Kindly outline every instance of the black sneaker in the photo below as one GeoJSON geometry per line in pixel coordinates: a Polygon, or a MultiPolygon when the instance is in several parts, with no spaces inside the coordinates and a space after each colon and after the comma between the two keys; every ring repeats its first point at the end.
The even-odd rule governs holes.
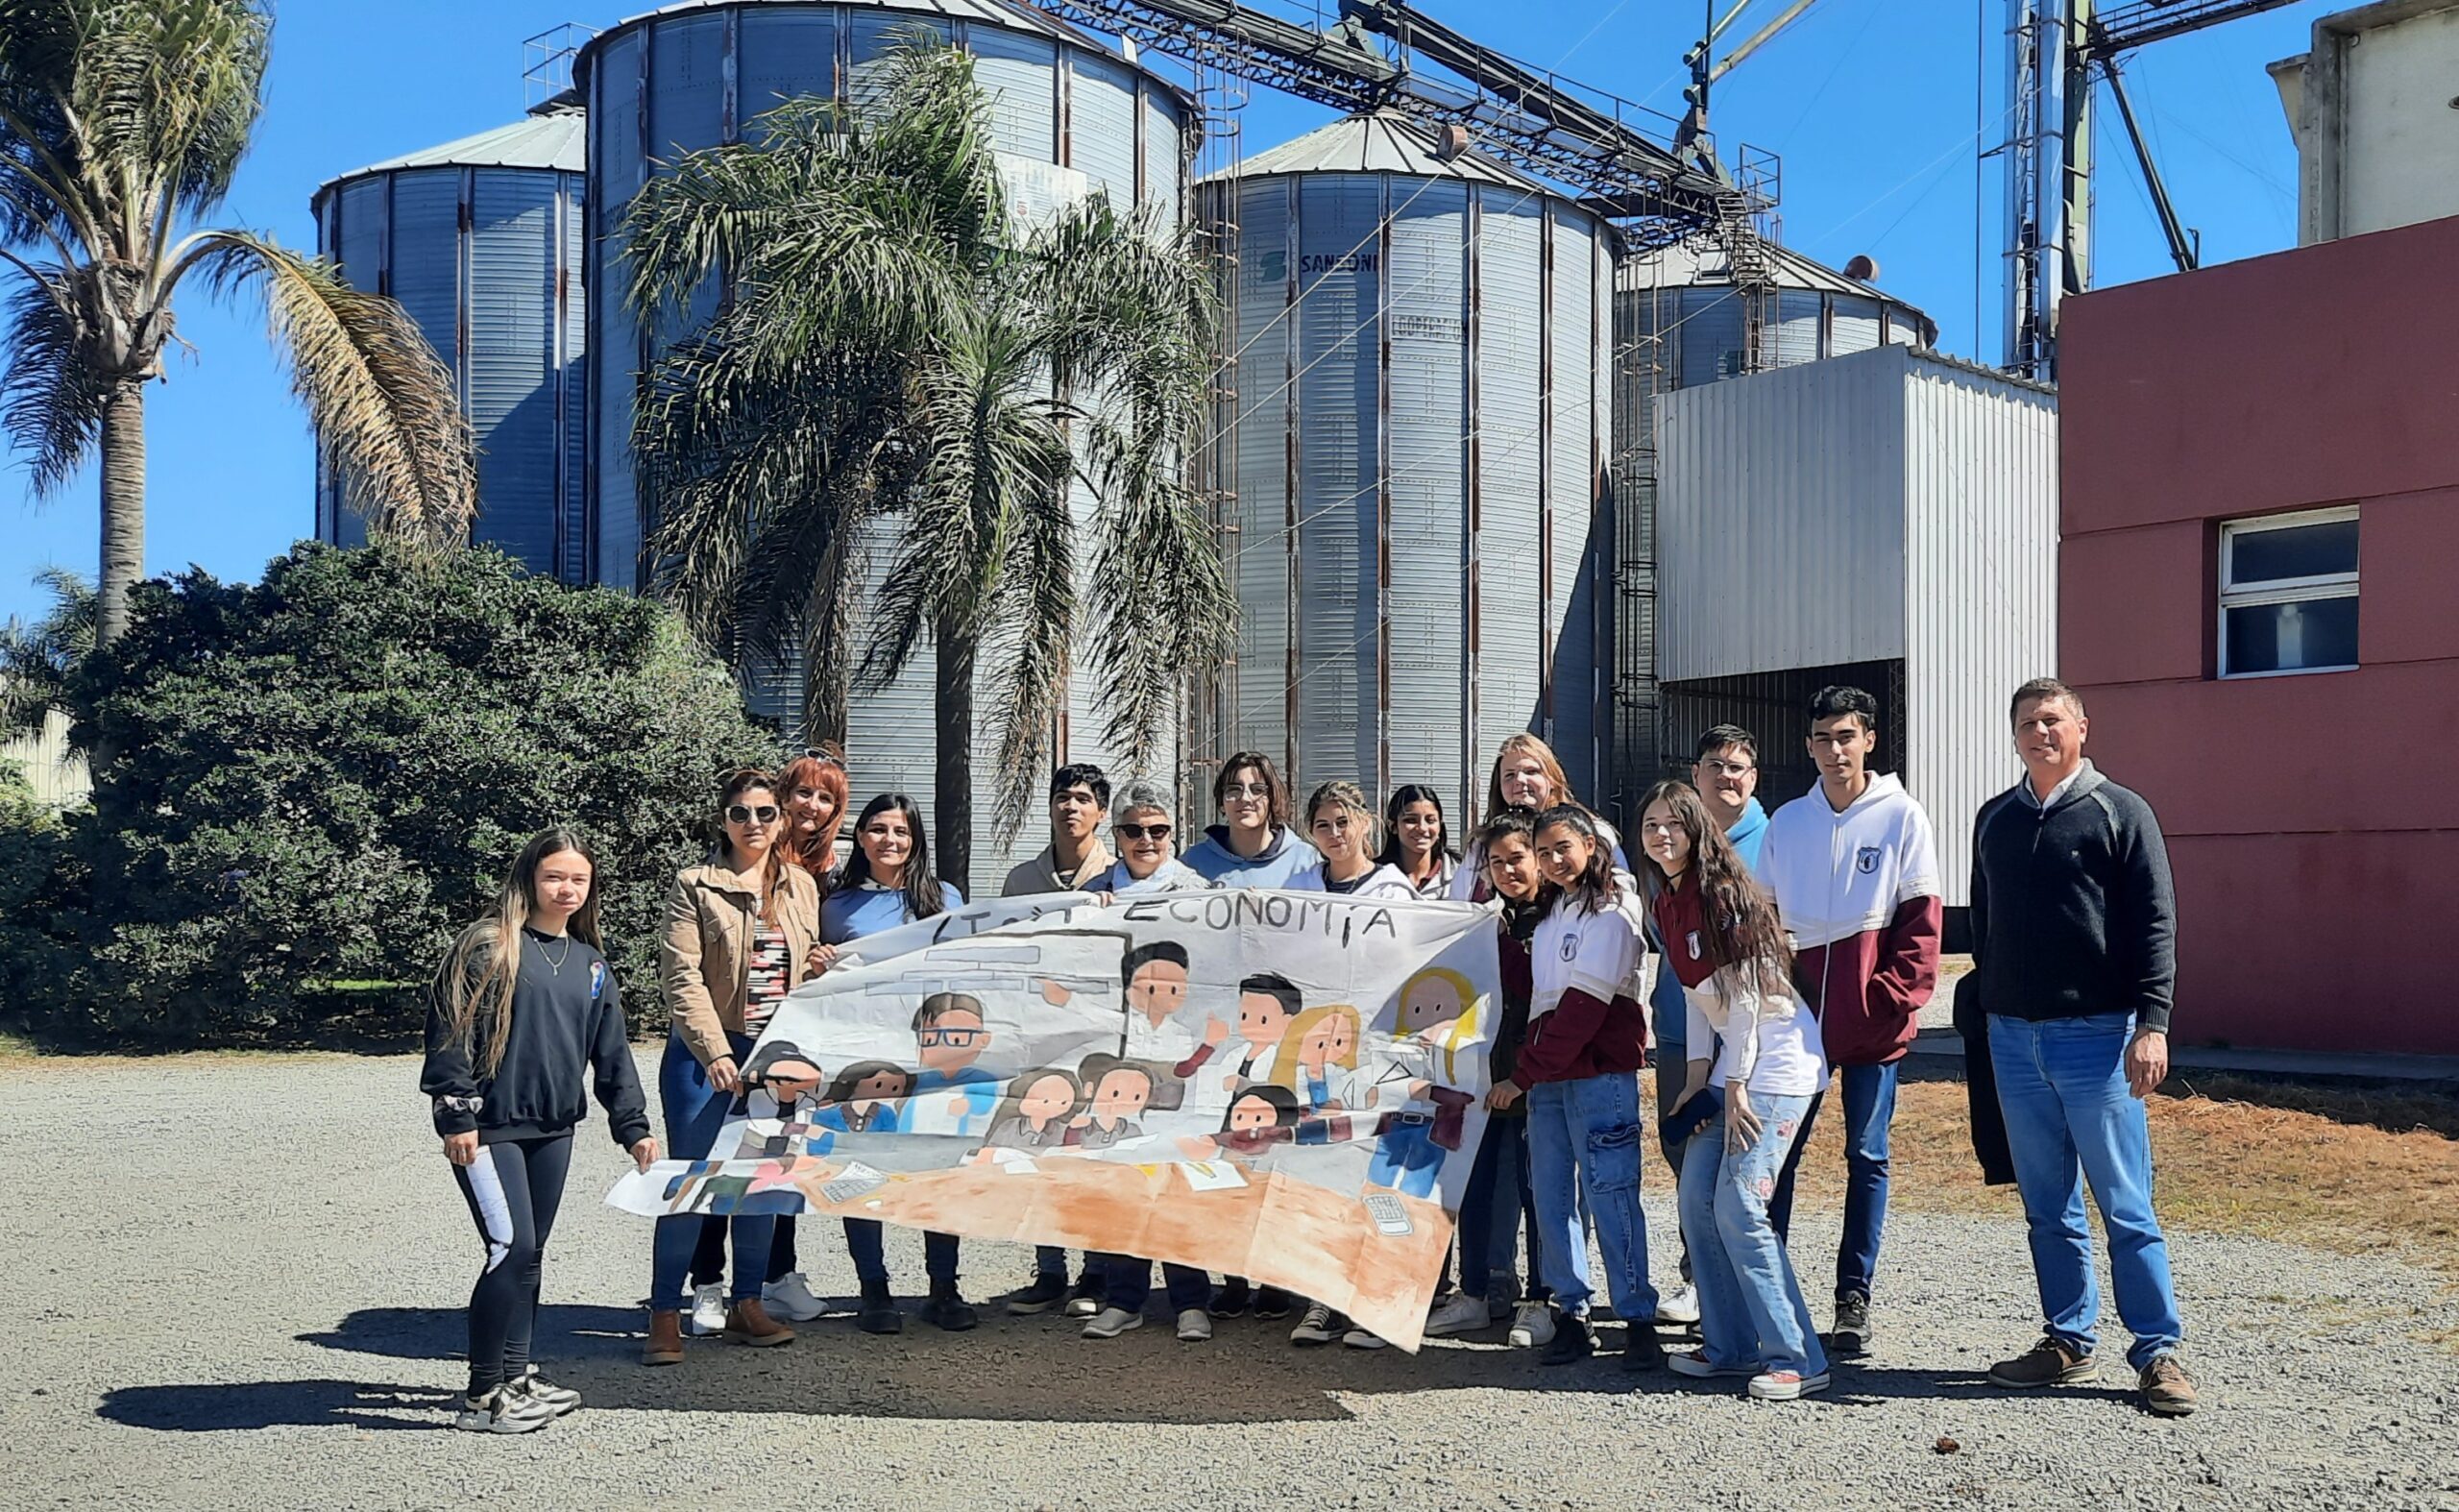
{"type": "Polygon", "coordinates": [[[857,1328],[867,1333],[882,1335],[901,1333],[905,1318],[894,1302],[885,1281],[863,1281],[856,1319],[857,1328]]]}
{"type": "Polygon", "coordinates": [[[1068,1288],[1065,1310],[1068,1317],[1088,1318],[1098,1315],[1104,1308],[1107,1297],[1106,1274],[1088,1266],[1072,1288],[1068,1288]]]}
{"type": "Polygon", "coordinates": [[[1857,1295],[1849,1295],[1837,1299],[1833,1328],[1825,1337],[1826,1348],[1834,1357],[1856,1358],[1867,1355],[1872,1335],[1867,1298],[1857,1295]]]}
{"type": "Polygon", "coordinates": [[[1557,1321],[1554,1336],[1540,1354],[1540,1363],[1548,1366],[1566,1365],[1587,1359],[1594,1354],[1595,1346],[1594,1332],[1587,1319],[1583,1317],[1562,1316],[1557,1321]]]}
{"type": "Polygon", "coordinates": [[[1662,1342],[1653,1327],[1642,1325],[1631,1325],[1626,1329],[1626,1341],[1621,1365],[1626,1373],[1642,1373],[1659,1370],[1664,1366],[1666,1357],[1662,1342]]]}
{"type": "Polygon", "coordinates": [[[1242,1279],[1230,1278],[1217,1291],[1208,1305],[1207,1310],[1214,1319],[1231,1319],[1243,1316],[1250,1310],[1253,1299],[1252,1290],[1248,1281],[1242,1279]]]}
{"type": "Polygon", "coordinates": [[[977,1310],[962,1299],[955,1283],[934,1284],[921,1311],[922,1319],[947,1331],[965,1331],[974,1329],[979,1322],[977,1310]]]}
{"type": "Polygon", "coordinates": [[[1009,1295],[1005,1300],[1006,1310],[1011,1315],[1024,1316],[1035,1315],[1047,1311],[1062,1303],[1068,1297],[1069,1289],[1064,1276],[1038,1275],[1031,1284],[1009,1295]]]}
{"type": "Polygon", "coordinates": [[[1351,1325],[1344,1315],[1320,1303],[1310,1304],[1300,1323],[1293,1329],[1290,1337],[1293,1344],[1301,1346],[1320,1346],[1335,1342],[1349,1331],[1351,1325]]]}
{"type": "Polygon", "coordinates": [[[1254,1311],[1259,1319],[1270,1321],[1287,1317],[1295,1308],[1295,1303],[1290,1293],[1278,1287],[1267,1285],[1256,1289],[1254,1311]]]}

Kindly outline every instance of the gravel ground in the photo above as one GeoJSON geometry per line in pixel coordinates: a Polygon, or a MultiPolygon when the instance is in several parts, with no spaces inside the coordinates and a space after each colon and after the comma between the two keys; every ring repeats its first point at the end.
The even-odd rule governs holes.
{"type": "MultiPolygon", "coordinates": [[[[1551,1372],[1490,1337],[1432,1343],[1423,1355],[1292,1350],[1278,1328],[1232,1322],[1210,1346],[1181,1346],[1160,1327],[1097,1345],[1056,1319],[986,1318],[978,1333],[868,1340],[840,1318],[807,1326],[792,1348],[760,1353],[699,1342],[683,1367],[649,1373],[634,1365],[649,1229],[596,1202],[623,1159],[594,1120],[549,1253],[541,1353],[591,1406],[541,1434],[497,1440],[444,1430],[476,1244],[416,1099],[407,1059],[200,1059],[0,1068],[0,1262],[27,1310],[0,1393],[0,1505],[444,1507],[496,1499],[533,1508],[698,1504],[1004,1508],[1143,1506],[1703,1507],[2459,1507],[2459,1426],[2449,1356],[2415,1336],[2449,1322],[2447,1294],[2428,1272],[2251,1240],[2179,1234],[2174,1241],[2205,1409],[2184,1423],[2149,1418],[2112,1368],[2098,1388],[2016,1400],[1980,1382],[1988,1361],[2030,1341],[2034,1310],[2020,1222],[1901,1213],[1891,1223],[1875,1355],[1816,1402],[1777,1407],[1652,1378],[1631,1390],[1611,1359],[1551,1372]]],[[[978,1301],[1026,1278],[1026,1254],[986,1244],[969,1252],[967,1289],[978,1301]]],[[[854,1281],[835,1236],[814,1232],[803,1245],[816,1286],[846,1294],[854,1281]]],[[[1832,1254],[1833,1219],[1805,1213],[1799,1254],[1832,1254]]],[[[891,1265],[918,1284],[919,1243],[891,1229],[891,1265]]],[[[1663,1188],[1649,1195],[1651,1232],[1670,1232],[1663,1188]]]]}

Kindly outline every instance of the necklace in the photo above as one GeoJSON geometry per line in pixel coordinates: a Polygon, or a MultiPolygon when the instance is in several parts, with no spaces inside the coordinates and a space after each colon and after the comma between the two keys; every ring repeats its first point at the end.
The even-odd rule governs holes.
{"type": "Polygon", "coordinates": [[[539,953],[550,966],[550,974],[559,976],[561,964],[569,958],[572,943],[570,935],[561,937],[565,948],[560,956],[550,957],[546,956],[546,941],[541,938],[539,953]]]}

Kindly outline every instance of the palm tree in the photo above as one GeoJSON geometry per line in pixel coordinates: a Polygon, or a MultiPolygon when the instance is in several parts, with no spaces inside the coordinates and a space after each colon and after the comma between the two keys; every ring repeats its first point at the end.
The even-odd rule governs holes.
{"type": "Polygon", "coordinates": [[[918,38],[898,47],[880,101],[857,112],[816,98],[786,103],[761,118],[760,141],[687,154],[636,197],[625,216],[633,308],[669,330],[713,279],[726,296],[704,326],[666,348],[645,376],[633,436],[660,585],[713,646],[803,667],[806,738],[842,739],[847,686],[882,687],[925,642],[936,649],[937,829],[941,874],[968,875],[976,667],[986,664],[999,746],[1001,834],[1011,835],[1038,792],[1077,644],[1090,646],[1113,750],[1147,751],[1168,720],[1185,674],[1222,653],[1234,630],[1234,602],[1208,525],[1177,463],[1196,451],[1210,372],[1210,276],[1182,234],[1092,199],[1030,231],[1010,221],[969,56],[918,38]],[[871,551],[890,553],[858,659],[854,631],[871,551]],[[1097,501],[1086,520],[1070,511],[1070,486],[1081,479],[1097,501]]]}
{"type": "Polygon", "coordinates": [[[0,628],[0,742],[41,732],[51,711],[62,704],[66,680],[95,643],[96,595],[91,585],[78,573],[55,566],[37,570],[34,581],[53,594],[53,606],[42,618],[28,624],[12,615],[0,628]]]}
{"type": "Polygon", "coordinates": [[[444,541],[465,538],[475,498],[474,447],[446,369],[404,312],[390,300],[350,289],[331,266],[240,229],[198,228],[224,201],[258,117],[273,22],[263,0],[0,0],[0,266],[19,276],[8,309],[10,355],[0,378],[0,424],[29,460],[37,495],[56,493],[98,447],[101,452],[102,541],[96,609],[97,644],[108,646],[127,628],[131,587],[142,574],[145,493],[144,389],[176,333],[172,301],[191,275],[221,294],[251,288],[264,299],[272,333],[346,489],[380,533],[444,541]]]}

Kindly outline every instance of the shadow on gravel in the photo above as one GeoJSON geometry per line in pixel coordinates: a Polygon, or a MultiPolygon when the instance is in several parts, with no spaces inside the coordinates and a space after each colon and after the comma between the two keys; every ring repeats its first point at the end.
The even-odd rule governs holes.
{"type": "Polygon", "coordinates": [[[96,1415],[123,1426],[164,1431],[201,1432],[256,1429],[279,1426],[327,1427],[339,1426],[370,1429],[435,1429],[440,1412],[454,1402],[453,1394],[400,1385],[332,1379],[312,1379],[280,1382],[176,1384],[119,1388],[105,1394],[96,1415]]]}
{"type": "MultiPolygon", "coordinates": [[[[297,1334],[298,1340],[337,1350],[412,1359],[459,1358],[465,1352],[468,1314],[461,1308],[364,1308],[350,1314],[332,1330],[297,1334]]],[[[544,1305],[537,1318],[537,1345],[541,1358],[558,1358],[607,1351],[625,1355],[637,1351],[645,1314],[639,1308],[580,1305],[544,1305]]]]}

